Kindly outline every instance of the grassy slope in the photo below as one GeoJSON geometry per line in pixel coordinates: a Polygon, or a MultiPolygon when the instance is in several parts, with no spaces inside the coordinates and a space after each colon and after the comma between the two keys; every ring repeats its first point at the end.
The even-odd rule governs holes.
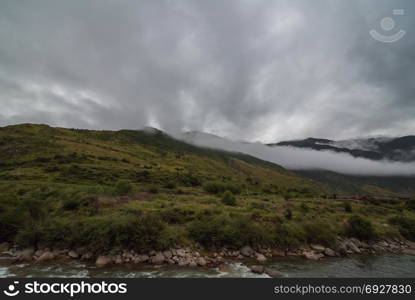
{"type": "Polygon", "coordinates": [[[353,194],[362,195],[368,195],[381,197],[396,196],[409,196],[415,194],[415,176],[358,176],[346,175],[328,171],[320,170],[305,170],[303,171],[296,171],[296,174],[309,178],[329,187],[337,193],[349,195],[353,194]]]}
{"type": "MultiPolygon", "coordinates": [[[[66,246],[86,246],[101,249],[110,249],[115,247],[164,248],[175,242],[185,243],[195,241],[208,245],[230,244],[238,247],[247,243],[272,243],[288,245],[307,240],[324,242],[330,240],[329,236],[343,232],[345,223],[350,214],[344,211],[342,200],[320,199],[321,194],[330,193],[330,189],[285,170],[279,166],[247,155],[200,148],[173,139],[159,131],[150,132],[126,130],[118,131],[95,131],[54,128],[43,125],[25,124],[0,128],[0,240],[14,241],[21,245],[36,243],[60,244],[66,246]],[[224,183],[241,191],[235,196],[237,205],[231,206],[223,204],[220,194],[207,193],[203,186],[211,182],[224,183]],[[131,190],[123,192],[116,187],[119,181],[127,182],[131,190]]],[[[388,218],[399,214],[414,217],[413,212],[405,209],[405,203],[401,201],[378,204],[362,202],[353,202],[353,211],[372,220],[379,233],[397,235],[399,230],[393,226],[384,226],[388,218]]]]}
{"type": "Polygon", "coordinates": [[[196,147],[174,139],[159,131],[151,133],[142,131],[124,130],[116,132],[112,131],[95,131],[55,128],[42,125],[25,124],[0,128],[0,179],[7,182],[14,181],[23,184],[27,182],[57,184],[99,185],[103,187],[113,185],[115,181],[121,178],[131,180],[139,191],[145,184],[162,184],[168,181],[174,181],[178,184],[189,176],[194,177],[203,182],[214,180],[227,181],[246,185],[248,193],[254,193],[266,187],[275,189],[283,193],[290,190],[308,191],[315,194],[324,190],[310,180],[300,178],[275,164],[246,155],[196,147]]]}

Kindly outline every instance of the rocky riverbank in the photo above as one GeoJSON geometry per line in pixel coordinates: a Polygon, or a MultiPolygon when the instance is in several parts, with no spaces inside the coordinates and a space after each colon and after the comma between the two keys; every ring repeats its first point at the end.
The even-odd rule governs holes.
{"type": "Polygon", "coordinates": [[[301,257],[311,260],[319,260],[328,257],[339,257],[357,254],[379,254],[390,253],[415,255],[415,243],[406,240],[388,239],[367,242],[358,240],[354,238],[338,238],[335,246],[331,247],[315,244],[306,245],[293,249],[274,249],[266,247],[255,247],[247,246],[237,249],[222,248],[215,252],[197,251],[188,247],[177,247],[164,251],[151,251],[147,253],[139,253],[129,250],[124,250],[108,253],[94,253],[85,248],[71,249],[53,249],[46,247],[29,247],[22,249],[6,243],[0,244],[0,265],[9,265],[21,263],[40,263],[54,261],[64,262],[71,260],[79,260],[93,263],[98,267],[105,267],[113,265],[133,264],[164,265],[174,265],[186,267],[202,267],[206,268],[217,267],[228,261],[241,261],[248,265],[253,273],[265,273],[272,277],[277,277],[281,274],[264,266],[265,262],[274,257],[301,257]]]}

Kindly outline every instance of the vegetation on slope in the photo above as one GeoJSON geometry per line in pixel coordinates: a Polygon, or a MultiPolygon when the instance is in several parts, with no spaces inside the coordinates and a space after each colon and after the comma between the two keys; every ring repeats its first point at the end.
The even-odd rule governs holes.
{"type": "Polygon", "coordinates": [[[229,246],[238,247],[249,244],[293,246],[306,242],[332,244],[336,235],[359,234],[370,226],[375,236],[400,236],[411,237],[415,214],[409,202],[394,200],[375,204],[367,201],[354,201],[345,206],[344,200],[320,196],[333,194],[331,190],[285,170],[279,166],[247,155],[197,147],[174,139],[159,131],[97,131],[57,128],[41,125],[25,124],[0,128],[0,240],[16,243],[21,246],[37,244],[64,247],[87,247],[93,250],[106,250],[126,248],[142,251],[167,248],[175,244],[198,244],[205,247],[229,246]],[[352,215],[357,215],[364,220],[355,224],[357,228],[349,230],[352,215]]]}

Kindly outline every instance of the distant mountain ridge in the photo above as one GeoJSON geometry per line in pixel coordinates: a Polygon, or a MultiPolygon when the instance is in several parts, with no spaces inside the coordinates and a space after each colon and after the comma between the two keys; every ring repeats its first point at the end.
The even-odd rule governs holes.
{"type": "Polygon", "coordinates": [[[340,153],[347,153],[355,157],[364,158],[374,160],[384,160],[404,162],[410,162],[415,161],[415,136],[412,135],[408,136],[391,138],[384,137],[376,138],[365,138],[334,141],[336,140],[313,138],[309,138],[301,140],[283,141],[276,143],[266,144],[269,146],[288,146],[298,148],[306,148],[321,151],[330,151],[340,153]]]}

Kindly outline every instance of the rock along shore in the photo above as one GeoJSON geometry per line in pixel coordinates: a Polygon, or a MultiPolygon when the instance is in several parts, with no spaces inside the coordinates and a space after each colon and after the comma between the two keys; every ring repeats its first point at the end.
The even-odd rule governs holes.
{"type": "Polygon", "coordinates": [[[140,253],[130,250],[121,250],[116,252],[102,253],[92,252],[85,248],[69,249],[55,249],[39,246],[20,249],[7,243],[0,244],[0,265],[7,266],[20,263],[39,263],[57,261],[79,260],[94,263],[98,267],[107,267],[113,265],[131,264],[136,265],[140,264],[147,265],[174,265],[186,267],[217,267],[228,261],[243,261],[248,263],[252,272],[257,273],[265,273],[272,277],[281,276],[278,272],[269,269],[263,265],[267,260],[276,257],[301,257],[311,260],[318,260],[328,257],[339,257],[357,254],[380,254],[389,253],[415,255],[415,243],[406,240],[388,239],[367,242],[352,238],[337,238],[336,246],[332,248],[317,244],[311,244],[292,249],[283,249],[264,247],[257,247],[245,246],[240,249],[230,249],[225,247],[215,252],[196,251],[188,247],[177,247],[164,251],[151,251],[147,253],[140,253]]]}

